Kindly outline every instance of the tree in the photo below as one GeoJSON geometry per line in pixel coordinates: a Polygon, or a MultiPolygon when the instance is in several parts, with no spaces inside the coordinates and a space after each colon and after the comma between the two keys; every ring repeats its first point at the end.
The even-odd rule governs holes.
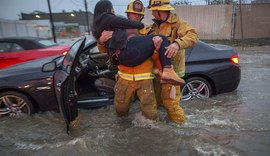
{"type": "Polygon", "coordinates": [[[191,2],[188,2],[188,0],[179,0],[181,1],[173,2],[174,7],[175,6],[187,5],[191,5],[191,2]]]}
{"type": "Polygon", "coordinates": [[[233,0],[210,0],[210,5],[215,5],[228,4],[236,4],[237,2],[233,0]]]}

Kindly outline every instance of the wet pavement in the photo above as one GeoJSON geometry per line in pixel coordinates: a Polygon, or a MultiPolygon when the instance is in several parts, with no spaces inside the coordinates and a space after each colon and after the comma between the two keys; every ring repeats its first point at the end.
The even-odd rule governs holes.
{"type": "Polygon", "coordinates": [[[258,47],[245,48],[244,51],[239,52],[242,72],[240,85],[236,91],[219,95],[208,99],[186,101],[181,103],[186,113],[187,119],[187,123],[180,125],[174,124],[167,119],[165,111],[160,108],[161,122],[156,123],[143,118],[139,111],[138,103],[134,102],[129,116],[124,118],[116,118],[113,106],[99,109],[89,110],[79,110],[80,125],[75,137],[69,136],[65,133],[65,126],[60,113],[54,112],[45,112],[33,115],[32,117],[25,116],[21,119],[17,119],[6,117],[0,117],[0,155],[21,155],[19,156],[30,155],[46,156],[55,155],[74,155],[78,156],[89,155],[120,155],[159,155],[163,156],[165,155],[220,156],[232,155],[247,156],[268,156],[270,151],[270,90],[269,92],[270,84],[270,46],[258,47]]]}

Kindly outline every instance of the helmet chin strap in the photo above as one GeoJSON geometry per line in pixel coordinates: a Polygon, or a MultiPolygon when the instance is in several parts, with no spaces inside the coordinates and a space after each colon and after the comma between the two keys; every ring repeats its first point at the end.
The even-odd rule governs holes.
{"type": "Polygon", "coordinates": [[[160,19],[160,21],[162,21],[160,13],[160,11],[157,12],[160,19]]]}
{"type": "Polygon", "coordinates": [[[139,21],[141,22],[144,18],[144,15],[142,15],[139,21]]]}

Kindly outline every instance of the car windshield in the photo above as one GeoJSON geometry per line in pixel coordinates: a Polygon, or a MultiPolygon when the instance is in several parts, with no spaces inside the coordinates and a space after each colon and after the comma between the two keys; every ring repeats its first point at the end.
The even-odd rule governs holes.
{"type": "Polygon", "coordinates": [[[49,47],[59,45],[53,42],[54,41],[47,40],[39,40],[38,42],[46,47],[49,47]]]}

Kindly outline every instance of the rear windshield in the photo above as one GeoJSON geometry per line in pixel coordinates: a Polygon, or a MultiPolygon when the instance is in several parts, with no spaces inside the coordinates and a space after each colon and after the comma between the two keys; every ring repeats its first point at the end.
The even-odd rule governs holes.
{"type": "Polygon", "coordinates": [[[43,45],[45,46],[43,47],[49,47],[57,45],[59,45],[50,40],[39,40],[38,42],[43,45]]]}

